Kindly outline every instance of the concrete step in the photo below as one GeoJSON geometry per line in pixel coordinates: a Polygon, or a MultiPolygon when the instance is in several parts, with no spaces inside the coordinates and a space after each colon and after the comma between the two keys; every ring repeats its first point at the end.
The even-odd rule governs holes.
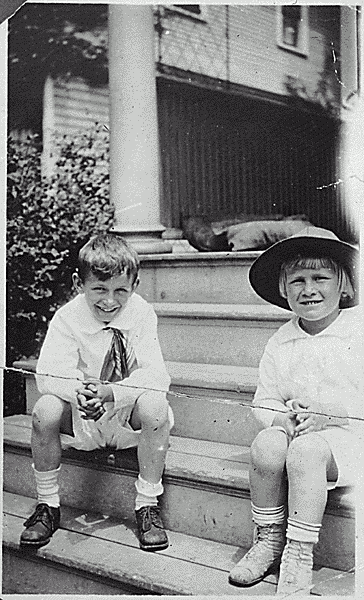
{"type": "MultiPolygon", "coordinates": [[[[116,520],[105,515],[68,507],[62,508],[61,528],[46,547],[37,552],[38,562],[45,563],[53,576],[36,580],[30,566],[21,570],[26,572],[25,586],[21,589],[19,580],[14,575],[14,565],[21,559],[24,565],[28,553],[23,551],[19,557],[19,536],[23,528],[23,520],[34,510],[34,500],[22,496],[4,493],[4,523],[5,569],[4,593],[72,593],[77,584],[77,592],[118,594],[124,592],[135,593],[175,595],[234,595],[237,589],[228,584],[228,573],[241,552],[238,547],[200,539],[169,531],[170,545],[164,552],[148,553],[139,550],[134,523],[126,520],[116,520]],[[74,577],[67,581],[69,568],[74,577]],[[91,583],[98,585],[99,589],[91,590],[91,583]],[[86,573],[89,580],[82,582],[86,573]],[[100,585],[100,575],[104,580],[100,585]],[[78,581],[73,580],[78,574],[78,581]],[[62,588],[60,583],[67,586],[62,588]]],[[[273,595],[275,590],[274,576],[269,581],[263,582],[250,591],[250,595],[273,595]]]]}
{"type": "Polygon", "coordinates": [[[174,435],[246,446],[250,446],[260,429],[253,416],[250,406],[256,386],[259,371],[253,367],[241,367],[187,363],[178,363],[168,362],[167,367],[172,379],[171,391],[168,396],[175,415],[175,426],[172,433],[174,435]]]}
{"type": "Polygon", "coordinates": [[[292,316],[290,312],[275,306],[251,305],[215,304],[165,303],[154,303],[154,307],[158,316],[158,333],[163,355],[166,361],[228,365],[251,367],[257,367],[263,353],[266,343],[276,330],[292,316]]]}
{"type": "Polygon", "coordinates": [[[265,304],[265,302],[256,295],[249,284],[248,275],[251,264],[262,253],[258,251],[234,253],[230,252],[157,255],[141,256],[140,284],[137,292],[150,302],[172,302],[226,304],[265,304]]]}
{"type": "MultiPolygon", "coordinates": [[[[249,448],[239,446],[172,436],[167,457],[164,479],[165,490],[161,503],[165,524],[168,529],[196,537],[246,548],[250,546],[252,539],[252,529],[248,472],[249,448]]],[[[62,467],[60,480],[62,503],[69,506],[132,521],[134,517],[135,479],[138,473],[135,449],[114,452],[108,449],[93,452],[67,451],[63,453],[62,467]]],[[[319,543],[316,550],[316,561],[318,565],[347,571],[353,567],[355,532],[353,492],[347,489],[330,491],[319,543]]],[[[4,419],[4,491],[34,498],[34,483],[31,475],[30,430],[30,416],[14,416],[4,419]]]]}
{"type": "MultiPolygon", "coordinates": [[[[171,391],[168,396],[175,415],[175,427],[172,433],[178,436],[249,446],[259,430],[253,418],[249,407],[255,390],[258,374],[257,368],[251,367],[239,367],[227,365],[218,365],[166,362],[172,380],[171,391]]],[[[33,375],[26,375],[26,396],[27,414],[31,414],[33,408],[36,401],[40,396],[33,375]]],[[[34,372],[36,367],[36,360],[25,360],[14,363],[17,368],[34,372]]]]}
{"type": "MultiPolygon", "coordinates": [[[[160,553],[146,553],[139,550],[134,523],[114,519],[106,515],[68,507],[62,507],[61,529],[56,533],[49,544],[35,553],[20,551],[18,543],[24,519],[30,515],[34,507],[34,501],[26,497],[5,492],[3,506],[4,513],[3,528],[3,594],[98,594],[119,595],[133,594],[164,595],[229,596],[239,594],[250,596],[262,595],[269,596],[275,594],[277,574],[270,575],[262,582],[243,591],[228,584],[228,572],[246,551],[235,546],[204,540],[172,531],[168,532],[170,543],[169,548],[160,553]]],[[[314,594],[327,595],[326,590],[335,582],[335,590],[342,595],[354,593],[354,575],[326,568],[319,568],[314,571],[314,594]]]]}

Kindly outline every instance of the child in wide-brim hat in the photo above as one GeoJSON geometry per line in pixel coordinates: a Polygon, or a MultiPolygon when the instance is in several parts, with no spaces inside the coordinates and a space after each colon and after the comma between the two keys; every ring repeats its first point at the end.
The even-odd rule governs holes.
{"type": "Polygon", "coordinates": [[[252,515],[255,526],[255,541],[253,546],[230,573],[229,579],[234,585],[247,586],[256,583],[280,565],[277,594],[309,594],[312,587],[313,549],[318,540],[329,489],[353,484],[355,477],[353,459],[360,432],[360,423],[349,417],[360,416],[362,411],[363,365],[360,349],[360,313],[355,306],[358,302],[358,251],[351,245],[341,241],[331,231],[310,226],[299,233],[276,244],[263,253],[252,265],[249,276],[251,285],[258,295],[273,304],[293,311],[294,317],[276,332],[268,342],[259,366],[259,380],[253,403],[254,414],[263,428],[252,443],[250,455],[251,460],[250,477],[252,515]]]}

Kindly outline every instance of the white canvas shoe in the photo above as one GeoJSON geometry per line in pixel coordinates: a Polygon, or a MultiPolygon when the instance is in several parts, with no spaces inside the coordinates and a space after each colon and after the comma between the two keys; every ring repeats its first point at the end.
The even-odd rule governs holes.
{"type": "Polygon", "coordinates": [[[252,585],[262,580],[268,573],[272,572],[278,568],[286,540],[285,535],[285,525],[271,524],[272,525],[262,526],[257,525],[255,529],[254,542],[253,546],[247,553],[235,566],[229,574],[229,582],[235,585],[243,587],[252,585]]]}
{"type": "Polygon", "coordinates": [[[297,596],[309,595],[313,586],[312,581],[313,555],[313,543],[303,542],[288,539],[282,555],[279,580],[277,590],[277,595],[287,595],[294,594],[297,596]]]}

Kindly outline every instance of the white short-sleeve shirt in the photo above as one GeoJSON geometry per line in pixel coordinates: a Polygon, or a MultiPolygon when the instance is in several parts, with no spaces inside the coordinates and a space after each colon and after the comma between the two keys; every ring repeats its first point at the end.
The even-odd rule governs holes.
{"type": "MultiPolygon", "coordinates": [[[[289,410],[289,400],[308,397],[323,404],[328,403],[342,404],[349,416],[363,419],[364,393],[364,360],[363,356],[362,313],[359,308],[343,309],[335,321],[323,331],[313,336],[306,333],[300,326],[297,316],[280,328],[269,340],[260,363],[258,384],[253,403],[254,406],[283,410],[289,410]]],[[[344,446],[354,441],[353,433],[358,440],[363,439],[364,429],[364,422],[349,418],[349,424],[338,427],[331,427],[319,432],[329,443],[333,454],[342,471],[350,459],[344,446]],[[343,462],[340,454],[345,451],[347,456],[343,462]]],[[[275,415],[274,411],[257,408],[253,412],[264,427],[270,427],[275,415]]]]}

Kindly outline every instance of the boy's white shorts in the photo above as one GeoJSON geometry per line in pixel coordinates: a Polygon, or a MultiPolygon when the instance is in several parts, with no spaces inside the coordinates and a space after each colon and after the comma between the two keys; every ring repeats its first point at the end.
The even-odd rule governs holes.
{"type": "MultiPolygon", "coordinates": [[[[135,403],[123,407],[116,413],[112,403],[105,403],[106,413],[96,422],[89,420],[82,419],[76,405],[72,404],[72,414],[74,437],[66,434],[61,434],[61,443],[63,449],[72,448],[88,451],[107,447],[111,447],[115,449],[124,449],[137,446],[139,442],[140,430],[134,430],[131,426],[129,422],[135,403]]],[[[173,411],[169,405],[168,412],[170,430],[174,424],[173,411]]]]}
{"type": "Polygon", "coordinates": [[[338,469],[338,478],[336,482],[327,482],[327,490],[337,487],[346,486],[355,486],[359,467],[358,461],[360,453],[360,443],[357,437],[352,431],[339,427],[330,427],[317,433],[326,440],[330,448],[338,469]]]}

